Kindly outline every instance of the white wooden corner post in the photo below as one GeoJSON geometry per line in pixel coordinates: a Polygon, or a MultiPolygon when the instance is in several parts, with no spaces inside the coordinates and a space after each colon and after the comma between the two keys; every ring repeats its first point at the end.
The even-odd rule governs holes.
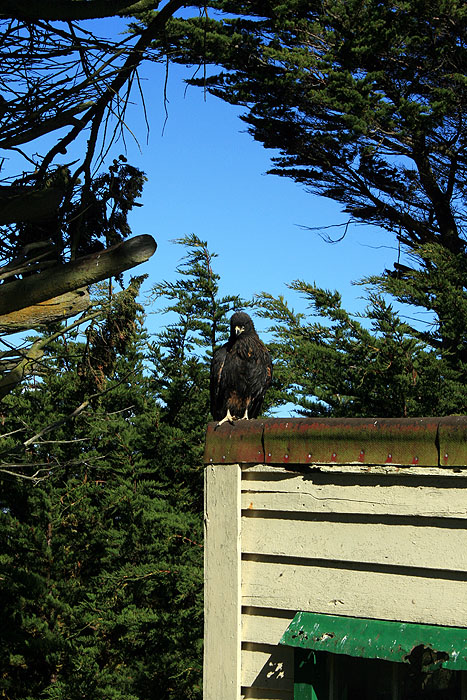
{"type": "Polygon", "coordinates": [[[204,645],[204,700],[238,700],[240,696],[241,652],[241,599],[240,498],[241,469],[239,464],[207,465],[205,472],[205,581],[204,604],[205,622],[204,645]]]}

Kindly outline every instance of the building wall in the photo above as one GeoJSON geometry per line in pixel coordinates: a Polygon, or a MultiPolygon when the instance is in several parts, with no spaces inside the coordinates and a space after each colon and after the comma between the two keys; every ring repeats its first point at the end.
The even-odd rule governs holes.
{"type": "Polygon", "coordinates": [[[467,472],[456,468],[341,465],[286,466],[219,464],[206,467],[206,569],[205,700],[237,700],[241,697],[267,700],[292,699],[293,663],[291,649],[276,646],[297,610],[339,615],[467,627],[467,472]]]}

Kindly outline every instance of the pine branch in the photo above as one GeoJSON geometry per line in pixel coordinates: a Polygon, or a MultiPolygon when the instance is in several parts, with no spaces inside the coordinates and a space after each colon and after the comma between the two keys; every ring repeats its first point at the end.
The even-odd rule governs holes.
{"type": "Polygon", "coordinates": [[[58,0],[50,0],[46,4],[40,0],[0,0],[0,18],[23,19],[27,21],[41,20],[56,21],[71,21],[130,15],[134,15],[143,12],[156,9],[158,5],[157,0],[138,0],[134,3],[130,0],[74,0],[70,1],[58,0]]]}

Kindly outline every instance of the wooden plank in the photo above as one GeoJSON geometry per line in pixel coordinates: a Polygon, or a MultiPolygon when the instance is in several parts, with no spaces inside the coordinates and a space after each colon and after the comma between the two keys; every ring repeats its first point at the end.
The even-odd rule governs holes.
{"type": "Polygon", "coordinates": [[[462,580],[438,578],[431,570],[426,576],[399,572],[379,570],[352,570],[337,567],[263,561],[246,560],[242,561],[242,605],[294,610],[369,618],[393,620],[462,627],[467,627],[467,588],[465,575],[462,580]]]}
{"type": "Polygon", "coordinates": [[[281,475],[264,472],[254,472],[255,479],[243,479],[242,484],[242,510],[267,510],[289,512],[328,513],[347,513],[380,514],[456,518],[467,519],[467,483],[463,480],[456,480],[446,477],[418,479],[407,477],[402,477],[386,480],[372,475],[357,477],[351,474],[319,474],[307,475],[286,473],[284,469],[281,475]]]}
{"type": "Polygon", "coordinates": [[[251,687],[253,688],[243,688],[241,696],[242,700],[294,700],[294,694],[293,690],[276,690],[251,687]]]}
{"type": "Polygon", "coordinates": [[[401,518],[394,524],[374,522],[369,519],[365,522],[288,519],[280,518],[242,517],[242,552],[339,561],[373,563],[467,572],[467,528],[457,527],[439,527],[444,524],[442,520],[426,520],[426,524],[401,524],[401,518]]]}
{"type": "Polygon", "coordinates": [[[203,694],[204,700],[237,700],[240,696],[241,631],[240,582],[240,471],[239,465],[221,465],[216,467],[208,466],[205,470],[205,590],[204,675],[203,694]]]}
{"type": "Polygon", "coordinates": [[[253,645],[244,645],[242,652],[242,686],[259,688],[268,690],[283,691],[291,692],[293,683],[293,647],[270,645],[253,645]]]}
{"type": "Polygon", "coordinates": [[[346,474],[360,474],[386,476],[429,477],[429,476],[452,477],[463,479],[467,478],[467,470],[463,464],[448,467],[442,466],[421,466],[409,464],[377,464],[371,465],[351,462],[333,463],[309,463],[304,465],[288,463],[287,469],[280,465],[270,465],[256,462],[249,465],[242,465],[246,475],[256,472],[282,472],[290,475],[299,474],[321,473],[346,474]]]}
{"type": "Polygon", "coordinates": [[[265,610],[253,608],[244,608],[242,615],[242,642],[253,642],[265,644],[277,644],[288,627],[294,616],[294,611],[287,611],[279,617],[281,611],[271,610],[265,610]]]}

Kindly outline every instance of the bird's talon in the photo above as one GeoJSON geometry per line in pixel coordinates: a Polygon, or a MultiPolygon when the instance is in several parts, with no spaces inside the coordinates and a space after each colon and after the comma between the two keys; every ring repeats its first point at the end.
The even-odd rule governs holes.
{"type": "Polygon", "coordinates": [[[226,415],[222,420],[217,423],[216,429],[221,426],[221,425],[227,421],[232,425],[234,425],[235,420],[234,419],[230,413],[230,411],[228,410],[226,415]]]}

